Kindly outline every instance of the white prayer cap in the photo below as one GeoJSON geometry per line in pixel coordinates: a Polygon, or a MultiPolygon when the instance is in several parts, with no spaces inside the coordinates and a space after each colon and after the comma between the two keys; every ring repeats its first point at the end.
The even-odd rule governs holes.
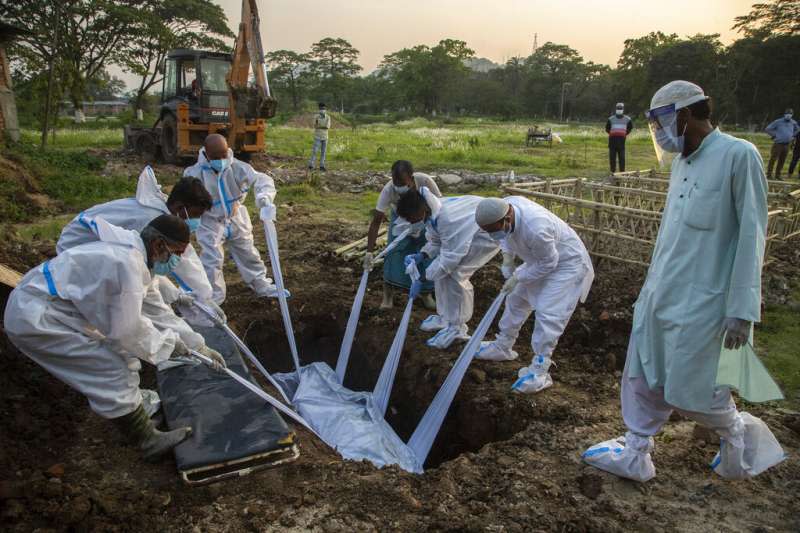
{"type": "Polygon", "coordinates": [[[707,100],[708,98],[704,93],[703,89],[694,83],[682,80],[677,80],[669,83],[660,88],[653,96],[651,102],[651,110],[667,105],[674,104],[676,110],[681,109],[702,100],[707,100]]]}
{"type": "Polygon", "coordinates": [[[487,226],[493,224],[503,218],[507,214],[509,207],[509,203],[501,198],[485,198],[479,202],[476,211],[475,219],[479,226],[487,226]]]}

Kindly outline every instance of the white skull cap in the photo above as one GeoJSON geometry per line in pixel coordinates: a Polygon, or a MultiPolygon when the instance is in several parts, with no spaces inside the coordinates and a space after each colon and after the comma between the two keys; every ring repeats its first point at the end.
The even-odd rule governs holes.
{"type": "Polygon", "coordinates": [[[663,106],[674,104],[676,110],[684,108],[697,102],[708,99],[702,88],[692,82],[681,80],[677,80],[669,83],[660,88],[653,96],[651,102],[651,109],[655,109],[663,106]]]}
{"type": "Polygon", "coordinates": [[[486,198],[480,201],[476,209],[475,219],[477,224],[480,226],[485,226],[493,224],[503,218],[507,214],[510,204],[502,198],[486,198]]]}

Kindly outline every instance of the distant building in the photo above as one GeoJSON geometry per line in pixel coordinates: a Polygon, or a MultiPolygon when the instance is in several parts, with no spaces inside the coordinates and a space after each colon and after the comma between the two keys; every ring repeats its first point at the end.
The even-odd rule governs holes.
{"type": "Polygon", "coordinates": [[[15,141],[19,140],[20,135],[17,117],[17,112],[12,85],[10,67],[5,49],[7,44],[16,36],[27,32],[19,28],[4,23],[0,21],[0,143],[6,135],[15,141]]]}
{"type": "MultiPolygon", "coordinates": [[[[129,109],[130,105],[130,101],[123,99],[115,100],[91,101],[82,101],[83,112],[87,117],[108,116],[118,115],[129,109]]],[[[72,103],[68,101],[63,101],[61,108],[63,115],[72,115],[74,111],[74,107],[72,103]]]]}

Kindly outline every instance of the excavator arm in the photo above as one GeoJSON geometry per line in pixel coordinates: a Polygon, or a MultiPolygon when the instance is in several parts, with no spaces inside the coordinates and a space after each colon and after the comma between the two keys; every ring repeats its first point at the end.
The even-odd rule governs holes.
{"type": "Polygon", "coordinates": [[[267,77],[266,66],[260,32],[260,22],[256,0],[242,0],[242,16],[237,37],[235,43],[232,64],[227,80],[229,88],[230,110],[229,114],[231,126],[228,132],[228,144],[233,148],[237,146],[237,136],[244,131],[248,121],[271,118],[275,115],[277,102],[271,94],[267,77]],[[256,86],[249,86],[249,75],[252,70],[256,86]]]}

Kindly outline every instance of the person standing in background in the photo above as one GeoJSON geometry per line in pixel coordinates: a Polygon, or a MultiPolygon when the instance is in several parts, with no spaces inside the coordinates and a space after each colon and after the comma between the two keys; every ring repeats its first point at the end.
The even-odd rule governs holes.
{"type": "Polygon", "coordinates": [[[620,102],[616,106],[615,114],[608,118],[605,129],[608,134],[608,139],[610,170],[612,174],[616,172],[618,158],[620,172],[625,172],[625,144],[627,135],[633,130],[633,123],[631,118],[624,114],[624,103],[620,102]]]}
{"type": "Polygon", "coordinates": [[[311,156],[308,163],[308,169],[313,171],[315,164],[316,154],[319,149],[320,152],[319,166],[320,171],[326,171],[326,158],[328,138],[328,134],[331,124],[331,119],[326,110],[326,104],[321,101],[318,105],[319,111],[314,117],[314,137],[311,156]]]}
{"type": "Polygon", "coordinates": [[[788,172],[788,178],[792,180],[794,171],[797,165],[800,160],[800,129],[799,129],[793,141],[794,145],[793,149],[793,153],[788,172]]]}
{"type": "Polygon", "coordinates": [[[774,179],[780,179],[780,175],[788,153],[789,145],[794,137],[800,132],[800,127],[797,122],[793,119],[793,109],[786,109],[783,117],[777,119],[771,123],[765,128],[765,132],[772,138],[773,142],[767,169],[767,179],[773,179],[773,168],[775,167],[774,179]]]}

